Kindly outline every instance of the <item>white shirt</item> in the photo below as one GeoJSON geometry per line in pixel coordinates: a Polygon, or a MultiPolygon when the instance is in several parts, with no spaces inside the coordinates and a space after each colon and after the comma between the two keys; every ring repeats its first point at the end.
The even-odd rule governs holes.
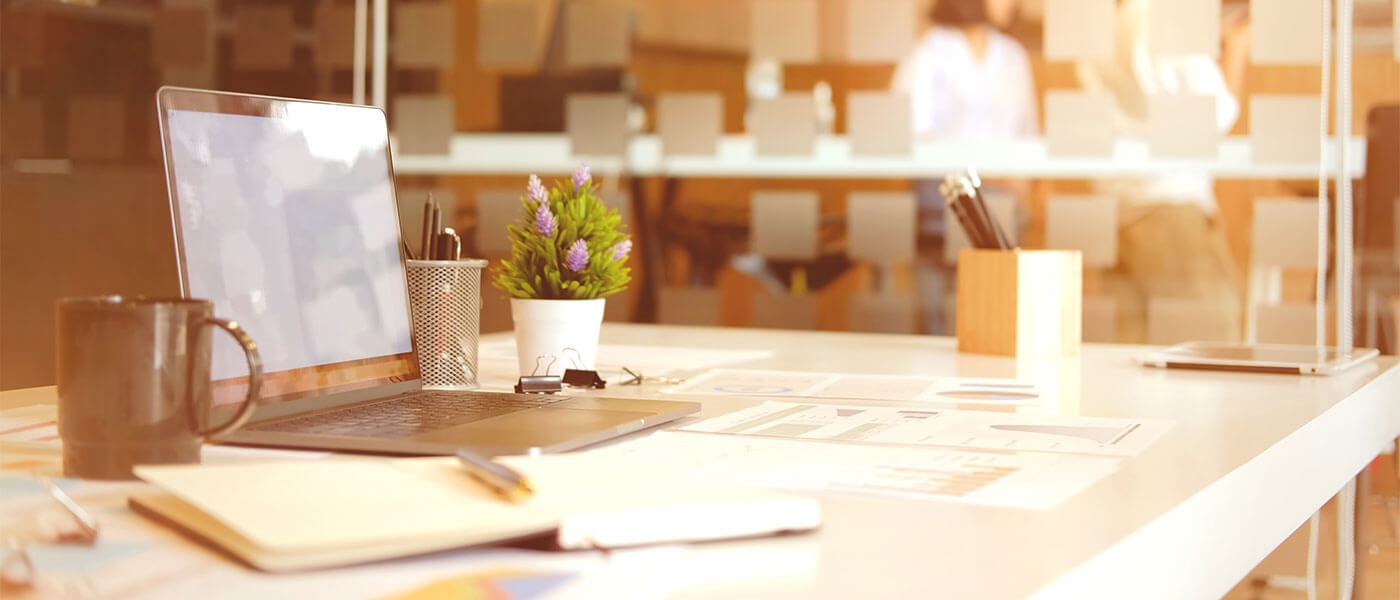
{"type": "MultiPolygon", "coordinates": [[[[1116,111],[1112,116],[1118,133],[1129,137],[1146,137],[1149,99],[1155,95],[1182,94],[1215,96],[1217,126],[1223,133],[1230,130],[1240,114],[1240,104],[1229,90],[1219,64],[1209,55],[1153,56],[1147,46],[1147,2],[1143,0],[1126,0],[1117,13],[1115,56],[1114,60],[1077,64],[1077,73],[1085,91],[1109,91],[1115,98],[1116,111]]],[[[1216,209],[1213,193],[1213,179],[1207,174],[1196,171],[1164,171],[1153,178],[1128,180],[1100,180],[1095,183],[1096,192],[1117,197],[1126,207],[1120,213],[1121,220],[1130,220],[1142,212],[1138,209],[1157,203],[1195,204],[1208,214],[1213,214],[1216,209]]]]}
{"type": "Polygon", "coordinates": [[[894,76],[894,90],[910,95],[913,131],[942,139],[1000,139],[1033,137],[1038,135],[1037,103],[1030,65],[1024,48],[1012,38],[995,30],[989,30],[985,55],[978,59],[961,30],[950,27],[937,26],[923,36],[912,52],[901,61],[894,76]]]}

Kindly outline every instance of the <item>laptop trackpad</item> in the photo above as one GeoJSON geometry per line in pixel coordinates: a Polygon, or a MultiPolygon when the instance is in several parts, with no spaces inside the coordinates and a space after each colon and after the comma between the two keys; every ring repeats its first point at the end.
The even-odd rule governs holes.
{"type": "Polygon", "coordinates": [[[445,429],[428,432],[414,438],[423,441],[456,444],[466,446],[512,448],[544,447],[611,430],[621,425],[642,420],[651,414],[643,412],[542,407],[489,418],[445,429]]]}

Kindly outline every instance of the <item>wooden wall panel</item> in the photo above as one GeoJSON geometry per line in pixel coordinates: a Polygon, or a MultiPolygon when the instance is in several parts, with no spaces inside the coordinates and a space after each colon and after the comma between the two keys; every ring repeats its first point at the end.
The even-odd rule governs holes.
{"type": "Polygon", "coordinates": [[[654,123],[654,98],[660,94],[675,92],[708,92],[721,94],[724,106],[724,133],[740,134],[744,131],[745,95],[745,62],[743,56],[731,54],[711,54],[691,52],[666,47],[648,46],[639,49],[631,62],[632,72],[637,78],[639,94],[648,101],[649,131],[654,123]]]}
{"type": "Polygon", "coordinates": [[[0,304],[0,389],[52,384],[54,357],[54,301],[60,297],[107,294],[177,296],[179,291],[174,262],[174,246],[162,172],[153,168],[120,168],[65,175],[32,175],[6,174],[0,184],[0,263],[4,291],[0,304]]]}

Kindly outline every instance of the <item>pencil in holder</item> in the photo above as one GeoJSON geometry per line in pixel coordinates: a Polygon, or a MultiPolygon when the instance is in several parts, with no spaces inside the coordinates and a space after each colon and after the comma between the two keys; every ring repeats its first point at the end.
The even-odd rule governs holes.
{"type": "Polygon", "coordinates": [[[458,390],[475,388],[478,384],[478,353],[482,271],[488,264],[486,260],[453,260],[449,261],[407,260],[406,265],[412,318],[414,327],[414,343],[418,358],[423,386],[430,389],[458,390]]]}
{"type": "Polygon", "coordinates": [[[1019,357],[1046,357],[1078,355],[1081,342],[1082,296],[1082,259],[1080,251],[964,249],[960,252],[957,273],[956,331],[959,351],[1019,357]]]}

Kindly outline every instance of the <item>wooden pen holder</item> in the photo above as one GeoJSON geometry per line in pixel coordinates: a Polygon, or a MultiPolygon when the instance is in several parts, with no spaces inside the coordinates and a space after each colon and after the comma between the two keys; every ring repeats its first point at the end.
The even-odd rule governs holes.
{"type": "Polygon", "coordinates": [[[1021,357],[1045,357],[1078,355],[1081,341],[1082,297],[1082,259],[1080,251],[1040,250],[999,250],[965,249],[960,252],[957,273],[956,329],[959,351],[1021,357]]]}

